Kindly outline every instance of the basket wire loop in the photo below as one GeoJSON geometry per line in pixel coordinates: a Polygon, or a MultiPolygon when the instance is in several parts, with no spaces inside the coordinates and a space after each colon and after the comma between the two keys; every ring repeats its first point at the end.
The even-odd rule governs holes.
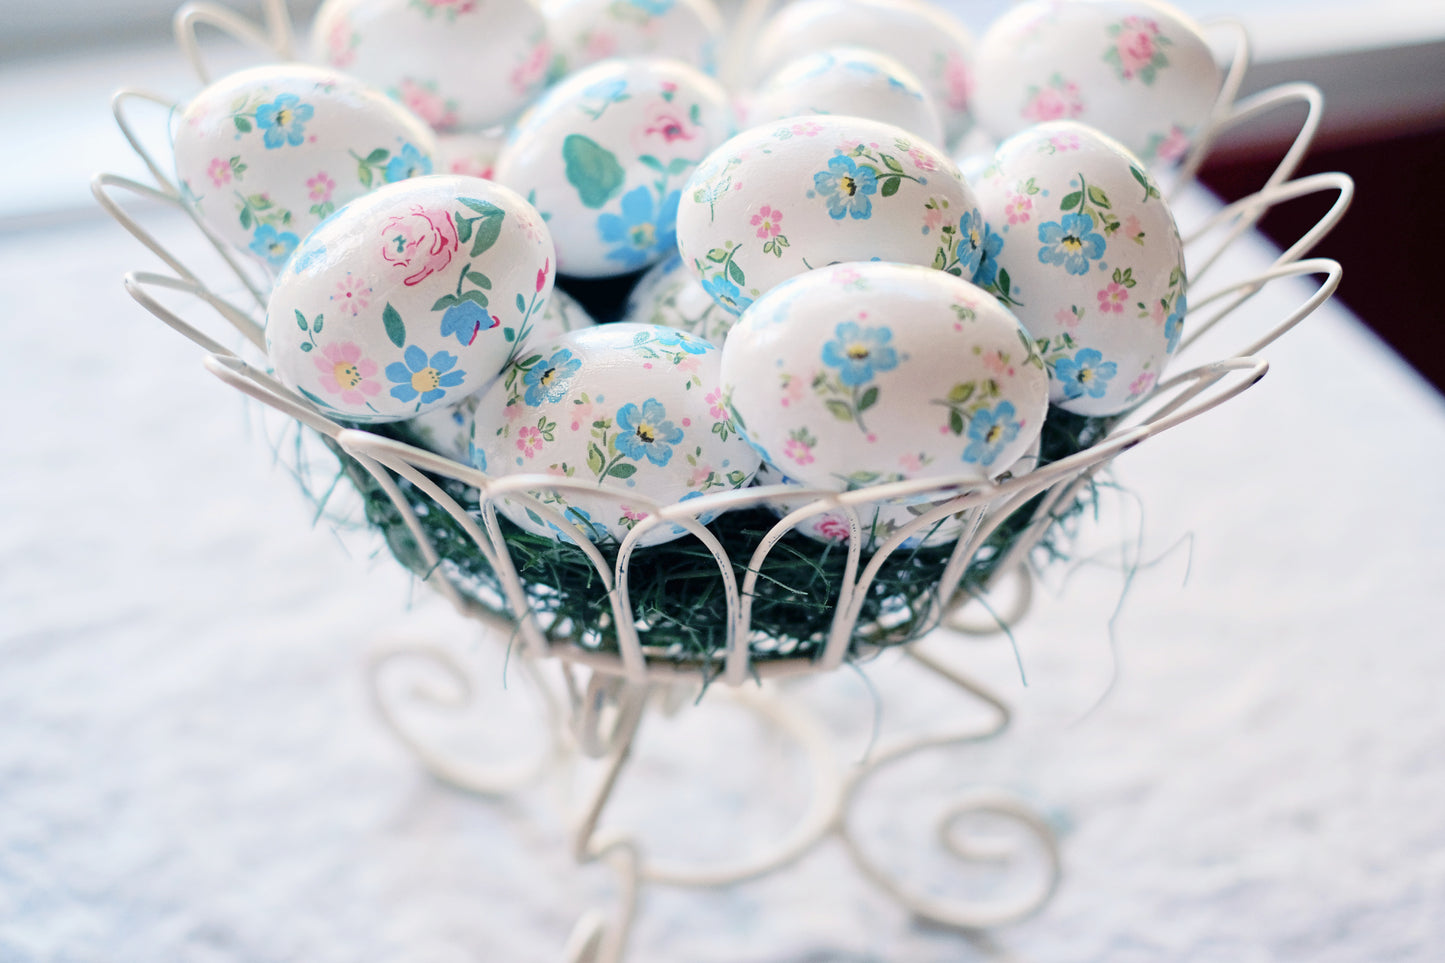
{"type": "Polygon", "coordinates": [[[203,56],[196,29],[202,25],[210,26],[230,38],[280,60],[294,60],[294,32],[287,0],[262,0],[263,27],[259,27],[233,10],[215,3],[194,0],[180,7],[174,16],[173,25],[176,41],[202,83],[210,84],[212,76],[203,56]]]}

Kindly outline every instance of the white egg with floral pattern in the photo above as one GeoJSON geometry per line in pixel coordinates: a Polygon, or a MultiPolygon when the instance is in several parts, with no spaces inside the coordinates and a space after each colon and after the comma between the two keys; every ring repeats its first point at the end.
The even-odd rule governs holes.
{"type": "Polygon", "coordinates": [[[553,287],[554,248],[538,213],[517,194],[489,181],[469,177],[435,175],[385,187],[346,206],[309,234],[276,283],[267,308],[266,338],[268,355],[277,377],[333,419],[363,423],[403,420],[457,402],[491,382],[518,351],[522,333],[542,314],[553,287]]]}
{"type": "Polygon", "coordinates": [[[1069,412],[1105,417],[1125,410],[1153,390],[1180,340],[1187,308],[1187,281],[1183,245],[1170,209],[1141,162],[1116,141],[1073,121],[1036,125],[1006,141],[976,184],[987,224],[985,270],[979,278],[1025,323],[1051,374],[1051,402],[1069,412]]]}
{"type": "Polygon", "coordinates": [[[683,330],[721,347],[728,332],[738,319],[737,315],[717,303],[694,274],[684,264],[678,254],[651,268],[638,282],[630,294],[625,313],[625,319],[632,322],[665,325],[683,330]]]}
{"type": "Polygon", "coordinates": [[[757,301],[730,333],[723,350],[722,377],[726,402],[738,426],[767,462],[807,486],[845,491],[872,484],[919,479],[991,479],[1010,467],[1026,450],[1041,429],[1047,407],[1048,376],[1028,334],[1013,315],[984,290],[947,273],[913,265],[877,262],[835,265],[793,279],[757,301]]]}
{"type": "Polygon", "coordinates": [[[858,118],[806,115],[758,127],[735,136],[706,159],[686,185],[677,218],[677,242],[682,257],[715,301],[734,313],[741,313],[752,301],[788,278],[835,263],[873,260],[919,264],[969,276],[976,261],[962,242],[973,236],[959,227],[982,222],[977,200],[951,160],[939,149],[892,124],[858,118]]]}
{"type": "Polygon", "coordinates": [[[1107,133],[1148,164],[1172,164],[1184,156],[1209,115],[1221,88],[1222,73],[1199,26],[1182,10],[1153,0],[1030,0],[1015,5],[996,19],[979,40],[975,112],[982,126],[997,138],[1006,138],[1034,124],[1058,120],[1077,120],[1107,133]]]}
{"type": "Polygon", "coordinates": [[[509,121],[546,87],[554,52],[544,16],[533,0],[324,0],[312,26],[312,59],[355,75],[387,93],[439,131],[474,130],[509,121]]]}
{"type": "Polygon", "coordinates": [[[682,186],[699,163],[732,133],[732,113],[725,90],[715,80],[679,61],[638,59],[602,62],[571,76],[553,88],[520,119],[496,164],[495,178],[530,199],[545,216],[558,245],[559,274],[588,278],[619,276],[638,271],[668,257],[676,248],[676,221],[682,186]]]}
{"type": "Polygon", "coordinates": [[[657,56],[674,58],[697,66],[708,74],[716,74],[718,48],[723,36],[724,20],[714,0],[544,0],[543,8],[558,49],[558,61],[563,72],[575,71],[607,59],[657,56]]]}
{"type": "Polygon", "coordinates": [[[173,156],[182,196],[208,228],[274,273],[280,271],[307,233],[342,206],[377,187],[431,172],[436,147],[433,132],[411,113],[357,79],[332,70],[296,64],[273,64],[244,70],[219,79],[195,96],[178,114],[173,133],[173,156]]]}
{"type": "MultiPolygon", "coordinates": [[[[474,466],[493,475],[549,475],[583,489],[537,486],[526,493],[542,505],[579,525],[594,540],[619,544],[650,512],[650,505],[663,506],[749,485],[759,465],[759,457],[737,433],[723,404],[719,381],[720,353],[712,344],[677,330],[653,325],[614,323],[574,332],[544,343],[509,365],[501,379],[481,396],[476,414],[472,453],[474,466]]],[[[578,533],[570,526],[564,529],[521,498],[502,498],[498,507],[509,519],[529,531],[569,541],[578,533]]],[[[686,532],[680,525],[662,524],[640,536],[642,546],[669,541],[686,532]]],[[[698,518],[705,525],[716,513],[698,518]]]]}

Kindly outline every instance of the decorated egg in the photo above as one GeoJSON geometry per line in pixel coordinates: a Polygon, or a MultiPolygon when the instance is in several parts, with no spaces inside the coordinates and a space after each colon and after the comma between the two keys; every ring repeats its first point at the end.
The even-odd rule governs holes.
{"type": "Polygon", "coordinates": [[[657,56],[677,59],[695,65],[710,75],[716,72],[717,50],[723,34],[723,19],[713,0],[549,0],[543,6],[564,72],[574,71],[606,59],[657,56]]]}
{"type": "Polygon", "coordinates": [[[904,66],[926,86],[941,114],[946,138],[959,137],[971,127],[970,105],[974,40],[966,27],[951,15],[925,0],[800,0],[783,8],[761,31],[751,61],[756,77],[761,78],[801,55],[842,46],[862,47],[882,52],[904,66]]]}
{"type": "Polygon", "coordinates": [[[782,121],[745,131],[711,154],[686,185],[678,212],[677,237],[679,252],[715,301],[736,313],[785,279],[837,262],[880,260],[920,264],[961,272],[958,227],[961,218],[979,219],[977,199],[950,159],[939,149],[890,124],[851,117],[806,116],[782,121]]]}
{"type": "Polygon", "coordinates": [[[998,138],[1005,138],[1033,124],[1057,120],[1079,120],[1113,137],[1147,163],[1176,161],[1185,154],[1197,129],[1207,121],[1221,85],[1221,72],[1197,25],[1181,11],[1152,0],[1028,0],[1009,9],[992,24],[979,42],[975,112],[979,122],[998,138]]]}
{"type": "MultiPolygon", "coordinates": [[[[425,412],[405,422],[404,427],[419,446],[469,465],[475,413],[484,387],[456,403],[425,412]]],[[[568,332],[591,326],[595,323],[578,302],[559,287],[553,287],[542,315],[533,317],[531,329],[522,335],[523,346],[518,351],[519,356],[526,351],[528,344],[552,340],[568,332]]],[[[515,330],[508,328],[503,330],[504,338],[509,341],[516,340],[515,330]]]]}
{"type": "MultiPolygon", "coordinates": [[[[920,524],[919,519],[947,503],[950,498],[935,501],[912,502],[878,500],[864,503],[856,508],[865,553],[876,551],[888,539],[907,526],[917,525],[901,543],[904,548],[932,547],[951,544],[961,537],[969,520],[966,512],[950,513],[920,524]]],[[[839,510],[813,514],[796,524],[795,530],[812,539],[826,543],[847,544],[851,535],[851,526],[846,512],[839,510]]],[[[773,497],[767,500],[764,505],[780,519],[816,500],[805,495],[773,497]]],[[[1028,473],[1038,466],[1040,437],[1036,436],[1029,450],[999,477],[1008,478],[1028,473]]],[[[753,483],[757,486],[782,485],[803,489],[807,488],[766,463],[762,463],[753,483]]]]}
{"type": "Polygon", "coordinates": [[[474,133],[443,133],[436,136],[435,173],[456,174],[492,179],[496,162],[505,140],[505,130],[498,128],[490,131],[474,133]]]}
{"type": "Polygon", "coordinates": [[[174,163],[183,195],[207,227],[266,266],[273,273],[281,269],[306,234],[339,207],[381,185],[432,172],[434,136],[424,123],[377,91],[337,71],[295,64],[261,66],[225,76],[202,91],[180,111],[173,132],[174,163]]]}
{"type": "Polygon", "coordinates": [[[746,101],[745,120],[749,127],[805,114],[832,114],[862,117],[890,123],[909,131],[912,136],[940,146],[945,140],[938,109],[915,75],[891,57],[863,48],[836,48],[805,55],[776,70],[746,101]]]}
{"type": "Polygon", "coordinates": [[[731,114],[725,91],[717,82],[684,63],[660,60],[608,61],[583,70],[558,84],[522,118],[498,161],[495,178],[527,197],[543,212],[558,244],[558,272],[579,277],[608,277],[634,272],[666,258],[674,249],[677,211],[682,186],[696,167],[731,132],[731,114]]]}
{"type": "MultiPolygon", "coordinates": [[[[588,486],[582,494],[535,489],[529,494],[579,527],[592,540],[620,540],[649,513],[641,499],[664,505],[749,484],[760,459],[734,429],[721,400],[718,348],[682,332],[659,326],[617,323],[584,329],[538,345],[528,356],[516,359],[478,402],[473,442],[474,465],[492,475],[545,473],[588,486]]],[[[502,499],[498,508],[524,529],[570,541],[577,535],[519,499],[502,499]]],[[[656,544],[682,535],[681,526],[663,525],[643,537],[643,544],[656,544]]]]}
{"type": "Polygon", "coordinates": [[[652,268],[637,282],[626,306],[625,319],[633,322],[663,325],[680,329],[720,347],[738,317],[716,302],[677,254],[652,268]]]}
{"type": "Polygon", "coordinates": [[[1001,144],[991,168],[977,184],[986,222],[988,260],[980,280],[1011,306],[1035,340],[1051,374],[1051,402],[1067,410],[1084,415],[1110,415],[1124,410],[1153,388],[1169,355],[1177,348],[1187,307],[1184,252],[1175,221],[1157,186],[1138,160],[1116,142],[1079,123],[1057,122],[1033,127],[1001,144]]]}
{"type": "Polygon", "coordinates": [[[468,177],[436,175],[384,187],[345,206],[309,235],[276,282],[267,309],[266,336],[268,355],[277,377],[335,419],[366,423],[396,421],[459,401],[497,376],[516,350],[517,340],[506,338],[506,331],[524,331],[541,312],[552,288],[553,244],[536,211],[516,194],[492,182],[468,177]]]}
{"type": "Polygon", "coordinates": [[[833,265],[788,281],[754,303],[730,333],[723,349],[722,387],[735,423],[768,463],[807,486],[836,490],[920,478],[979,479],[998,476],[1020,457],[1040,431],[1047,406],[1048,377],[1028,335],[1015,317],[984,290],[948,273],[914,265],[881,262],[833,265]]]}
{"type": "Polygon", "coordinates": [[[544,17],[532,0],[324,0],[312,27],[312,58],[348,72],[387,92],[438,130],[478,129],[510,120],[544,89],[553,55],[544,17]]]}

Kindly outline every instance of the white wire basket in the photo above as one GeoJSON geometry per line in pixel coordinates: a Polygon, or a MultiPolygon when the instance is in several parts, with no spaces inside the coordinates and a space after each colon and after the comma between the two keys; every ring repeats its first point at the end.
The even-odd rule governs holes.
{"type": "MultiPolygon", "coordinates": [[[[564,532],[572,522],[527,493],[597,491],[597,487],[542,475],[495,477],[380,432],[341,425],[267,374],[264,361],[265,284],[198,220],[165,165],[147,147],[131,114],[138,103],[176,109],[166,97],[125,89],[113,98],[116,121],[149,170],[152,183],[101,173],[92,182],[97,201],[169,269],[127,273],[124,287],[145,309],[202,348],[204,365],[222,381],[322,439],[373,508],[391,518],[393,552],[458,610],[520,643],[524,670],[542,692],[554,740],[535,764],[482,769],[462,765],[419,735],[380,680],[397,663],[420,657],[445,671],[448,688],[422,698],[465,703],[473,691],[465,670],[442,650],[419,646],[382,652],[372,667],[379,709],[401,739],[442,779],[477,792],[498,793],[522,785],[572,750],[609,761],[579,820],[574,846],[579,860],[611,858],[622,871],[625,899],[614,924],[590,913],[574,933],[569,960],[619,960],[642,882],[709,887],[750,879],[789,864],[830,836],[841,838],[862,873],[925,919],[970,930],[1016,920],[1043,906],[1058,879],[1058,854],[1047,826],[1026,806],[999,794],[977,793],[944,815],[939,837],[962,858],[949,829],[963,813],[991,812],[1019,822],[1040,844],[1046,868],[1033,889],[1006,903],[959,906],[910,889],[859,846],[846,815],[856,794],[873,775],[914,752],[988,738],[1005,730],[1010,716],[1004,702],[913,643],[940,623],[984,632],[1017,622],[1029,607],[1030,559],[1056,523],[1119,454],[1239,396],[1268,371],[1259,353],[1330,298],[1342,277],[1338,263],[1307,255],[1344,215],[1354,188],[1339,172],[1294,178],[1318,128],[1323,104],[1316,88],[1290,83],[1238,100],[1250,52],[1244,31],[1234,28],[1234,55],[1208,128],[1172,179],[1171,194],[1186,190],[1218,137],[1267,113],[1304,106],[1305,119],[1274,171],[1258,190],[1196,223],[1179,225],[1186,244],[1191,308],[1175,369],[1133,409],[1103,425],[1090,447],[996,484],[969,479],[896,483],[843,493],[764,487],[707,495],[676,504],[649,504],[630,491],[625,500],[648,514],[611,553],[580,537],[572,543],[579,563],[595,573],[599,619],[589,627],[547,611],[546,586],[523,574],[496,506],[503,497],[522,501],[564,532]],[[819,756],[827,736],[772,691],[745,683],[830,671],[890,646],[902,646],[908,657],[993,710],[989,724],[929,733],[881,748],[840,777],[817,768],[813,803],[798,826],[763,853],[734,864],[699,868],[649,862],[631,835],[599,832],[599,819],[646,706],[661,693],[674,709],[679,683],[718,682],[819,756]],[[649,616],[640,618],[634,603],[645,535],[660,525],[676,525],[715,565],[720,606],[715,645],[690,650],[649,641],[649,616]],[[755,616],[771,557],[809,518],[840,512],[850,528],[846,548],[833,548],[836,585],[811,637],[784,643],[758,632],[755,616]],[[1245,277],[1218,277],[1220,258],[1273,206],[1315,193],[1334,197],[1328,212],[1264,270],[1245,277]],[[878,603],[878,580],[940,521],[956,517],[964,523],[958,542],[939,552],[917,608],[901,616],[878,603]],[[803,505],[741,543],[698,519],[751,509],[781,495],[803,505]],[[874,505],[926,493],[936,504],[865,553],[864,520],[874,505]],[[1315,284],[1297,308],[1283,317],[1258,318],[1243,309],[1264,287],[1294,278],[1315,284]],[[188,223],[184,239],[159,239],[133,210],[136,199],[180,211],[188,223]],[[434,536],[439,522],[484,562],[490,576],[480,582],[458,566],[434,536]],[[1008,580],[1015,582],[1007,610],[970,611],[966,603],[1008,580]],[[1241,347],[1202,356],[1202,337],[1218,346],[1224,321],[1241,347]]],[[[196,30],[212,27],[279,60],[292,57],[293,27],[284,0],[267,0],[261,26],[210,3],[188,3],[175,17],[179,44],[203,83],[211,78],[196,30]]],[[[769,9],[766,1],[748,0],[737,23],[735,52],[769,9]]]]}

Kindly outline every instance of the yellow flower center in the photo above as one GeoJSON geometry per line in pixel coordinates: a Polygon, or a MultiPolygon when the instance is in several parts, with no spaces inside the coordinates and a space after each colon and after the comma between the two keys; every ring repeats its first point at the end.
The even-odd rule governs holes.
{"type": "Polygon", "coordinates": [[[866,345],[859,343],[855,343],[848,346],[846,350],[846,355],[850,360],[859,361],[867,359],[870,355],[870,351],[866,345]]]}
{"type": "Polygon", "coordinates": [[[411,381],[411,387],[420,393],[425,393],[439,388],[440,374],[436,369],[429,367],[413,374],[411,381]]]}
{"type": "Polygon", "coordinates": [[[850,197],[854,196],[857,191],[857,184],[855,179],[850,176],[841,176],[839,183],[841,191],[850,197]]]}
{"type": "Polygon", "coordinates": [[[1072,254],[1076,254],[1080,252],[1082,248],[1082,243],[1079,238],[1071,236],[1065,236],[1061,242],[1062,246],[1072,254]]]}
{"type": "Polygon", "coordinates": [[[654,246],[656,238],[656,230],[654,225],[650,223],[644,223],[634,227],[631,232],[632,242],[637,249],[647,249],[654,246]]]}
{"type": "Polygon", "coordinates": [[[1094,373],[1092,369],[1086,367],[1079,370],[1078,381],[1082,384],[1089,382],[1094,377],[1094,373]]]}
{"type": "Polygon", "coordinates": [[[333,376],[341,387],[348,390],[356,387],[363,379],[355,365],[347,362],[339,362],[334,365],[333,376]]]}
{"type": "Polygon", "coordinates": [[[1000,424],[995,424],[987,430],[985,437],[986,442],[991,445],[997,443],[1000,439],[1003,433],[1003,428],[1000,424]]]}
{"type": "Polygon", "coordinates": [[[291,110],[282,108],[276,115],[276,125],[282,127],[286,127],[291,125],[293,118],[293,114],[291,110]]]}
{"type": "Polygon", "coordinates": [[[557,374],[557,368],[553,367],[545,370],[539,378],[539,384],[545,388],[550,386],[557,374]]]}
{"type": "Polygon", "coordinates": [[[636,436],[643,442],[647,444],[652,444],[656,439],[656,427],[644,422],[639,424],[636,429],[636,436]]]}

